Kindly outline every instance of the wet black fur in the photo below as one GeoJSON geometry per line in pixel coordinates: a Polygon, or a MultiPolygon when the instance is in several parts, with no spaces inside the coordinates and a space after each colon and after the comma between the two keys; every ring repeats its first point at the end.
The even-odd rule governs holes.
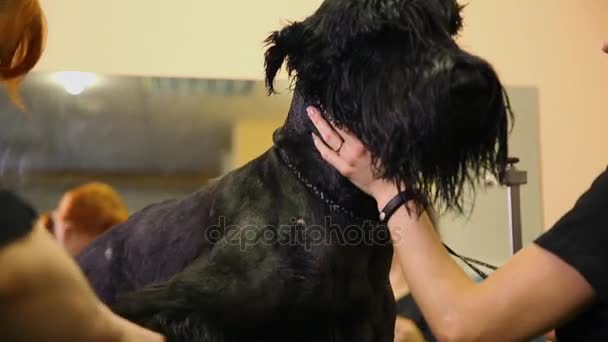
{"type": "Polygon", "coordinates": [[[448,207],[461,208],[463,188],[483,172],[500,173],[506,164],[508,107],[501,85],[488,63],[461,50],[453,40],[461,26],[460,6],[449,0],[327,0],[316,13],[304,21],[292,24],[267,38],[266,68],[268,88],[272,92],[274,78],[285,61],[296,79],[293,100],[285,125],[274,134],[274,146],[259,158],[188,197],[150,206],[101,237],[77,258],[97,294],[117,312],[131,320],[166,334],[171,341],[350,341],[354,342],[393,341],[394,303],[388,280],[392,251],[385,228],[376,221],[377,204],[322,161],[313,146],[310,134],[314,129],[306,115],[307,105],[321,105],[329,119],[359,135],[381,165],[378,171],[393,181],[403,181],[448,207]],[[313,233],[342,236],[350,227],[378,233],[373,243],[318,239],[313,233]],[[285,236],[296,230],[308,239],[294,240],[285,236]],[[261,239],[268,233],[278,238],[273,240],[261,239]]]}
{"type": "Polygon", "coordinates": [[[474,188],[480,175],[488,173],[500,176],[506,165],[508,122],[510,111],[504,89],[492,67],[485,61],[460,49],[453,39],[462,26],[461,7],[452,0],[370,0],[366,1],[334,0],[325,2],[314,15],[302,22],[296,22],[273,34],[266,40],[270,46],[266,53],[266,82],[272,93],[274,78],[285,60],[290,74],[294,75],[295,87],[305,98],[323,108],[327,118],[340,127],[345,127],[360,137],[375,159],[381,161],[379,172],[383,177],[416,189],[439,207],[463,209],[463,190],[474,188]]]}

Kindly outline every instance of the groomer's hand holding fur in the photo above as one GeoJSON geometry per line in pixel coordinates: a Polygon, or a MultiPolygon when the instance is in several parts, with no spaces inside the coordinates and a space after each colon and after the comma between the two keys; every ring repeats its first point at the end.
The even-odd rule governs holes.
{"type": "Polygon", "coordinates": [[[320,133],[321,137],[313,133],[313,139],[316,147],[324,159],[352,182],[356,186],[376,199],[380,208],[384,207],[385,204],[398,193],[396,185],[390,182],[378,177],[373,167],[371,155],[360,140],[351,133],[332,126],[323,118],[318,110],[314,107],[308,107],[308,114],[313,123],[320,133]]]}

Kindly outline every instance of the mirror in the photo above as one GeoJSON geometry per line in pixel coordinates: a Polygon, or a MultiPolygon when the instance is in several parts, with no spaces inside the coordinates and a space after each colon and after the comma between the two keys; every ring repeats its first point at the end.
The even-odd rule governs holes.
{"type": "MultiPolygon", "coordinates": [[[[132,213],[150,204],[194,192],[211,179],[222,175],[254,158],[270,147],[272,132],[283,123],[291,98],[287,83],[280,84],[281,94],[269,97],[262,81],[112,76],[81,72],[60,72],[56,73],[34,73],[24,82],[21,93],[29,110],[24,113],[15,108],[3,91],[0,95],[0,183],[19,192],[42,212],[52,209],[66,190],[90,181],[101,181],[114,186],[125,199],[132,213]]],[[[449,213],[440,218],[442,238],[459,253],[500,265],[509,255],[507,192],[505,188],[495,185],[478,191],[472,212],[465,218],[449,213]]],[[[511,155],[521,158],[520,168],[528,171],[528,184],[522,187],[522,205],[524,244],[529,242],[542,231],[538,107],[538,90],[530,87],[510,87],[508,90],[515,115],[515,121],[510,141],[511,155]]]]}

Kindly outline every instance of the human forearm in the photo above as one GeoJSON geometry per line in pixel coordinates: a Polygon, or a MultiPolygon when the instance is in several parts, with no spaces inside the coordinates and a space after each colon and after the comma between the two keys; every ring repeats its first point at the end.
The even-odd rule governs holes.
{"type": "Polygon", "coordinates": [[[409,213],[403,206],[390,218],[389,225],[395,251],[398,255],[407,281],[417,303],[421,308],[433,331],[440,340],[451,340],[453,336],[441,336],[456,334],[473,334],[474,331],[461,332],[460,329],[468,329],[466,326],[467,322],[462,322],[462,318],[468,316],[464,312],[465,308],[464,295],[472,289],[475,285],[455,262],[449,257],[437,235],[428,215],[424,212],[419,218],[416,214],[416,209],[412,207],[409,213]]]}
{"type": "Polygon", "coordinates": [[[18,341],[45,340],[49,341],[72,340],[110,341],[119,337],[117,331],[112,326],[106,316],[101,315],[101,311],[93,294],[79,273],[77,267],[60,248],[40,227],[36,227],[27,237],[8,246],[0,252],[0,263],[4,276],[1,282],[4,283],[1,300],[3,304],[1,308],[2,316],[9,318],[2,321],[2,336],[11,336],[7,340],[18,341]]]}
{"type": "MultiPolygon", "coordinates": [[[[558,258],[535,245],[528,246],[481,284],[472,282],[446,252],[426,214],[418,219],[402,208],[388,222],[393,239],[394,247],[399,256],[402,268],[413,295],[438,339],[445,341],[485,341],[490,340],[521,341],[537,336],[558,325],[577,311],[591,298],[592,291],[579,274],[558,258]]],[[[409,212],[416,213],[414,207],[409,212]]]]}
{"type": "Polygon", "coordinates": [[[75,263],[48,234],[42,227],[37,227],[28,236],[0,250],[0,267],[3,271],[0,280],[0,316],[5,317],[0,323],[1,337],[11,341],[90,341],[94,342],[117,341],[161,341],[161,336],[146,332],[145,338],[135,338],[143,329],[130,326],[114,315],[99,302],[75,263]]]}

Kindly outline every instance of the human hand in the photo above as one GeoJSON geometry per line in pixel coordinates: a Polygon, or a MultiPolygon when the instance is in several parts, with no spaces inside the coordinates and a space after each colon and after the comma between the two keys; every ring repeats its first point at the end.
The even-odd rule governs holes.
{"type": "MultiPolygon", "coordinates": [[[[143,328],[115,314],[103,304],[99,304],[101,315],[104,318],[109,322],[112,329],[115,329],[117,338],[112,341],[117,342],[166,342],[165,338],[161,335],[143,328]]],[[[109,341],[113,339],[108,339],[109,341]]]]}
{"type": "Polygon", "coordinates": [[[321,137],[313,133],[314,144],[324,160],[325,160],[347,178],[356,186],[376,199],[380,208],[383,208],[398,192],[396,185],[377,176],[372,163],[372,158],[370,153],[359,139],[351,133],[334,127],[326,121],[315,107],[307,107],[308,114],[313,123],[320,133],[321,137]]]}
{"type": "Polygon", "coordinates": [[[418,328],[415,323],[408,319],[398,316],[395,323],[394,342],[424,342],[425,340],[421,332],[418,328]]]}
{"type": "Polygon", "coordinates": [[[604,41],[603,47],[603,51],[606,53],[608,53],[608,41],[606,41],[605,43],[604,41]]]}

